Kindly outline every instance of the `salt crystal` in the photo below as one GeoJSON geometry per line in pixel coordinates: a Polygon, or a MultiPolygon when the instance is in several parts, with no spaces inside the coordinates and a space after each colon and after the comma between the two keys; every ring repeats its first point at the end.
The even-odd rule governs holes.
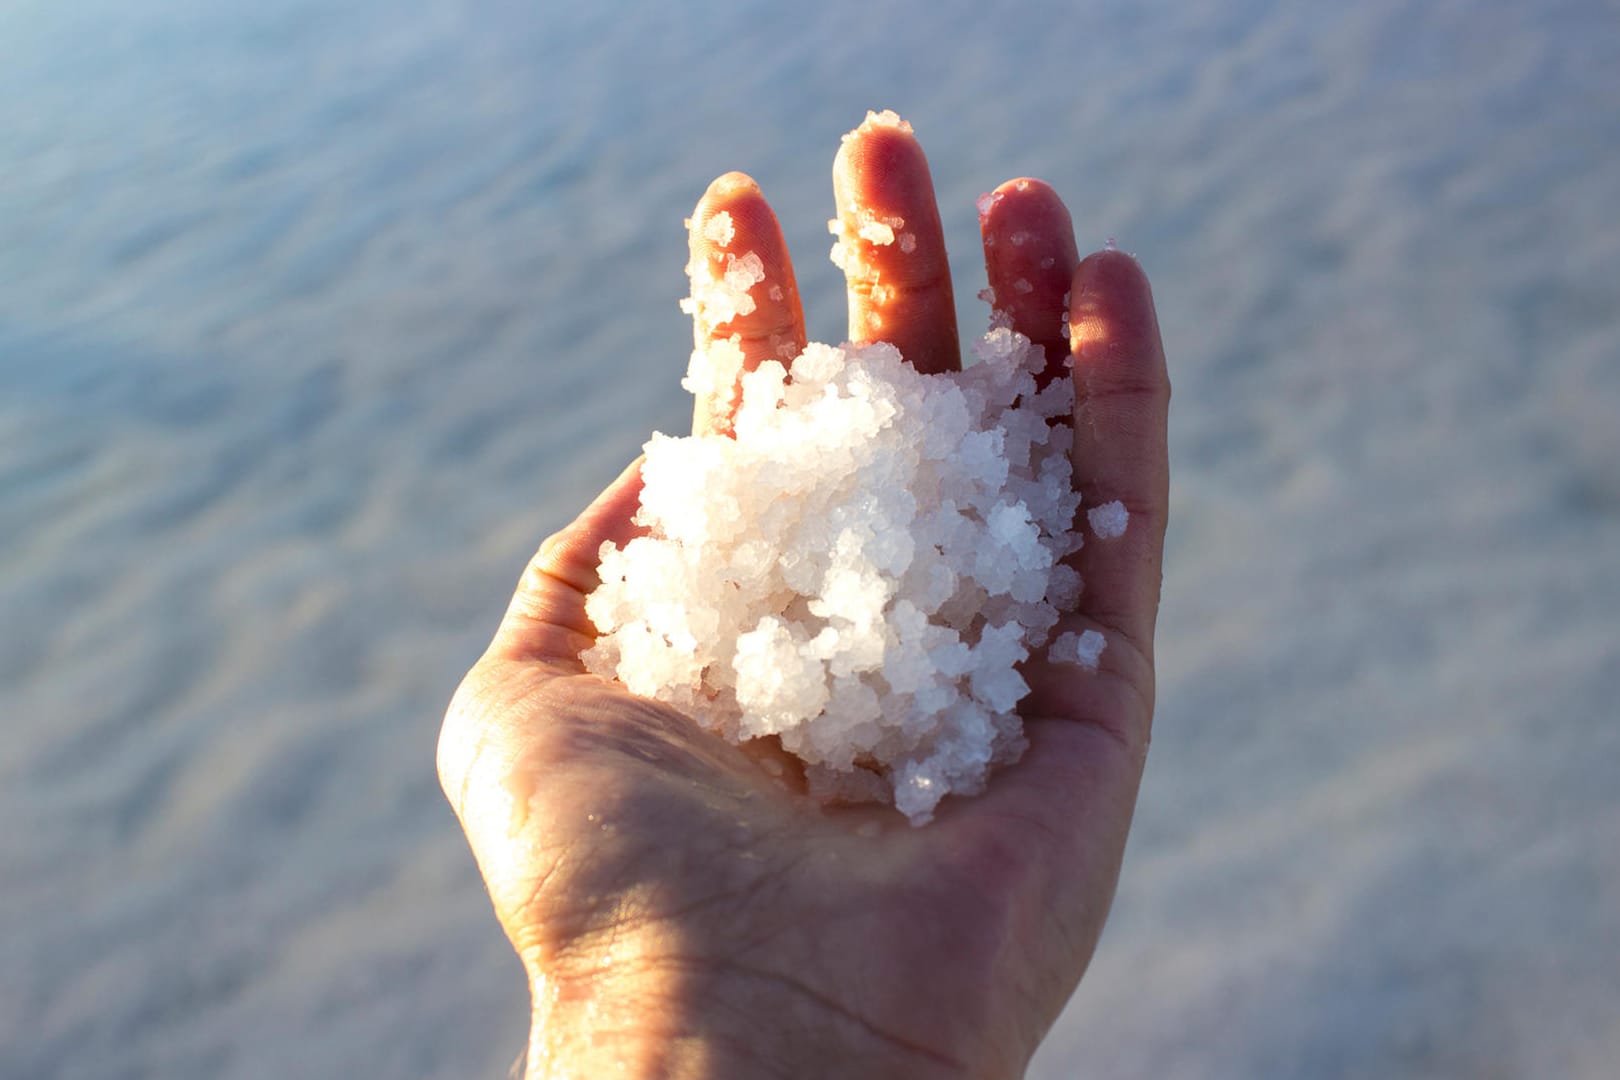
{"type": "Polygon", "coordinates": [[[1020,278],[1014,281],[1014,287],[1017,292],[1021,294],[1028,294],[1033,292],[1033,285],[1026,279],[1020,278]]]}
{"type": "Polygon", "coordinates": [[[869,130],[881,127],[885,127],[912,134],[913,129],[909,123],[901,118],[895,111],[886,109],[881,111],[868,111],[864,120],[857,130],[869,130]]]}
{"type": "Polygon", "coordinates": [[[886,224],[875,220],[865,222],[857,232],[860,237],[875,245],[884,246],[894,243],[895,237],[893,229],[886,224]]]}
{"type": "Polygon", "coordinates": [[[757,253],[750,251],[740,259],[734,254],[726,254],[723,269],[718,275],[714,272],[718,261],[698,256],[687,267],[691,287],[690,296],[680,302],[681,310],[694,316],[701,338],[739,315],[745,315],[755,311],[756,304],[750,293],[752,287],[765,279],[763,261],[757,253]]]}
{"type": "Polygon", "coordinates": [[[900,235],[899,240],[899,246],[901,251],[908,254],[914,251],[917,246],[917,241],[914,233],[906,232],[900,235]]]}
{"type": "Polygon", "coordinates": [[[1103,539],[1113,539],[1123,535],[1127,528],[1130,515],[1122,502],[1115,500],[1087,510],[1087,519],[1094,534],[1103,539]]]}
{"type": "Polygon", "coordinates": [[[1047,655],[1049,660],[1059,663],[1073,664],[1094,671],[1098,668],[1101,654],[1107,646],[1106,638],[1099,632],[1089,629],[1078,634],[1067,632],[1060,635],[1049,647],[1047,655]]]}
{"type": "Polygon", "coordinates": [[[711,217],[703,229],[703,236],[723,248],[729,244],[735,235],[735,228],[730,214],[726,211],[720,211],[711,217]]]}

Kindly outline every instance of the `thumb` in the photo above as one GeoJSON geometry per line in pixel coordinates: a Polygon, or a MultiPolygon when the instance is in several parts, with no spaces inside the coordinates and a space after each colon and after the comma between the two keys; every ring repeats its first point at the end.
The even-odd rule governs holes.
{"type": "Polygon", "coordinates": [[[599,553],[604,541],[622,545],[642,531],[634,522],[642,488],[641,469],[644,458],[638,457],[569,525],[545,539],[527,565],[489,650],[491,656],[519,661],[577,662],[578,654],[596,638],[596,631],[585,613],[585,597],[598,586],[599,553]]]}

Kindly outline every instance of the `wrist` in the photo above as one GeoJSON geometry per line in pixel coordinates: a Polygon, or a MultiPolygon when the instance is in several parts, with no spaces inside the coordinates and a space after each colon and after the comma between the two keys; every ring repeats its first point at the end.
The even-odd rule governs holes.
{"type": "Polygon", "coordinates": [[[788,1079],[837,1076],[931,1080],[936,1077],[960,1078],[979,1074],[930,1049],[890,1036],[787,980],[766,974],[709,971],[703,965],[672,961],[630,972],[579,979],[531,978],[532,1012],[526,1080],[558,1080],[604,1076],[690,1080],[739,1076],[788,1079]]]}

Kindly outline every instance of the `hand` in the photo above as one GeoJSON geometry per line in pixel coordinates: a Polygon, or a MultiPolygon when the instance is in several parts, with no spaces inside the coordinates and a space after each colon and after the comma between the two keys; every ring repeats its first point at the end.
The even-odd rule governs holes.
{"type": "MultiPolygon", "coordinates": [[[[1018,1077],[1087,967],[1112,900],[1149,739],[1154,693],[1152,648],[1167,501],[1166,410],[1170,391],[1148,284],[1133,258],[1109,250],[1078,260],[1067,210],[1044,183],[1017,179],[1001,186],[981,218],[990,286],[1016,328],[1047,349],[1047,377],[1064,377],[1072,344],[1076,384],[1075,477],[1086,506],[1120,498],[1132,515],[1124,538],[1087,544],[1076,557],[1086,584],[1079,611],[1057,630],[1097,629],[1108,639],[1099,673],[1033,658],[1022,669],[1033,690],[1021,708],[1030,745],[1021,761],[993,775],[983,796],[945,800],[932,824],[913,829],[891,807],[820,807],[792,788],[793,762],[767,742],[731,747],[680,714],[586,673],[577,658],[595,635],[584,609],[603,541],[629,539],[640,484],[634,464],[570,525],[546,541],[529,565],[492,644],[461,685],[446,718],[437,756],[442,783],[463,824],[503,926],[527,969],[534,997],[529,1076],[1018,1077]]],[[[833,170],[845,232],[861,208],[904,219],[910,251],[860,240],[849,270],[850,340],[889,339],[923,370],[959,366],[950,277],[927,162],[908,128],[867,123],[843,144],[833,170]]],[[[698,318],[698,335],[741,333],[748,367],[806,341],[798,293],[778,223],[752,180],[734,172],[710,185],[692,219],[693,258],[710,257],[705,224],[725,210],[737,231],[727,249],[758,252],[780,294],[756,297],[756,310],[716,329],[698,318]]],[[[727,403],[698,401],[695,430],[720,430],[727,403]]]]}

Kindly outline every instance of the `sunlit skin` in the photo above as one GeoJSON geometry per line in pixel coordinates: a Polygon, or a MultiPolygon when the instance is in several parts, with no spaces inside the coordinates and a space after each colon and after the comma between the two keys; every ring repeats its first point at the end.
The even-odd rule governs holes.
{"type": "MultiPolygon", "coordinates": [[[[1099,672],[1032,659],[1022,669],[1033,690],[1021,706],[1030,749],[976,798],[946,798],[932,823],[915,829],[889,807],[822,808],[806,797],[793,762],[772,745],[730,746],[678,713],[585,672],[578,658],[595,633],[584,611],[602,541],[630,538],[640,483],[635,463],[533,557],[489,649],[467,676],[450,706],[439,745],[439,777],[467,832],[500,921],[522,960],[534,994],[529,1077],[1018,1077],[1085,971],[1110,908],[1149,742],[1154,699],[1153,646],[1167,500],[1166,413],[1170,388],[1148,283],[1134,258],[1109,250],[1078,260],[1068,211],[1044,182],[1014,179],[981,217],[989,282],[1019,330],[1047,347],[1049,376],[1077,379],[1075,479],[1086,505],[1121,499],[1132,516],[1122,539],[1089,542],[1075,558],[1087,585],[1079,609],[1058,628],[1107,636],[1099,672]]],[[[895,340],[915,363],[934,371],[960,366],[949,270],[925,156],[909,130],[868,125],[841,146],[834,168],[840,214],[859,204],[904,218],[916,248],[861,246],[885,290],[850,283],[851,337],[895,340]]],[[[692,217],[694,256],[712,256],[704,225],[724,209],[738,231],[725,250],[760,253],[767,273],[754,313],[698,333],[741,334],[748,367],[805,342],[804,316],[780,229],[757,184],[736,172],[712,183],[692,217]]],[[[725,418],[699,403],[695,431],[723,430],[725,418]]]]}

